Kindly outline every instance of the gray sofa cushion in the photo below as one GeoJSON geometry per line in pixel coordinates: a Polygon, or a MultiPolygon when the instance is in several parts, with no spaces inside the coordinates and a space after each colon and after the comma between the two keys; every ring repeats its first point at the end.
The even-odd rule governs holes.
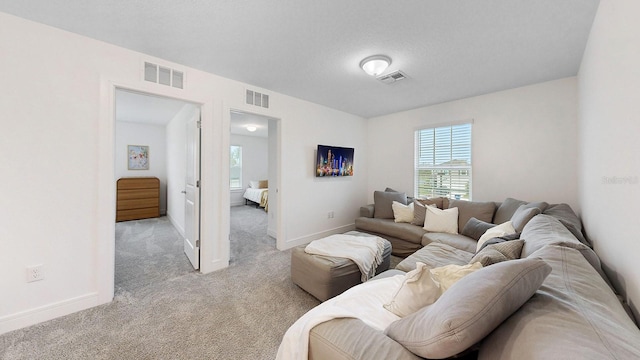
{"type": "Polygon", "coordinates": [[[491,223],[494,216],[495,206],[494,202],[477,202],[449,199],[449,208],[457,207],[459,212],[458,223],[458,232],[462,233],[464,226],[466,225],[470,218],[474,217],[479,220],[491,223]]]}
{"type": "Polygon", "coordinates": [[[459,265],[463,265],[467,264],[474,254],[458,249],[449,245],[441,243],[431,243],[426,246],[418,250],[406,258],[397,265],[396,269],[406,272],[416,269],[416,262],[421,262],[432,268],[440,267],[451,264],[459,265]]]}
{"type": "Polygon", "coordinates": [[[407,197],[405,193],[392,192],[374,191],[374,217],[382,219],[393,219],[394,217],[392,206],[393,201],[396,201],[402,204],[406,205],[407,201],[407,197]]]}
{"type": "Polygon", "coordinates": [[[471,253],[475,253],[477,245],[477,241],[463,235],[457,234],[442,233],[430,232],[425,232],[422,238],[422,245],[426,246],[431,243],[443,243],[451,246],[458,249],[466,251],[471,253]]]}
{"type": "Polygon", "coordinates": [[[542,213],[552,216],[560,221],[580,242],[590,247],[592,247],[590,243],[584,236],[582,232],[582,225],[580,220],[575,213],[568,204],[555,204],[550,206],[542,213]]]}
{"type": "Polygon", "coordinates": [[[374,214],[374,204],[370,204],[365,206],[360,207],[360,216],[363,217],[373,218],[374,214]]]}
{"type": "Polygon", "coordinates": [[[416,244],[420,244],[423,236],[426,232],[423,228],[406,223],[395,223],[393,219],[384,219],[360,217],[355,220],[356,229],[374,233],[380,233],[416,244]]]}
{"type": "Polygon", "coordinates": [[[478,360],[537,359],[640,359],[640,332],[625,312],[616,296],[577,250],[560,246],[546,246],[530,255],[544,259],[553,270],[533,297],[482,342],[478,360]]]}
{"type": "Polygon", "coordinates": [[[492,265],[503,261],[512,260],[520,258],[521,252],[524,242],[521,238],[520,240],[506,241],[486,246],[481,249],[469,262],[471,264],[475,262],[480,262],[484,266],[492,265]]]}
{"type": "Polygon", "coordinates": [[[367,325],[359,319],[351,318],[339,318],[320,324],[311,329],[309,336],[309,359],[324,360],[324,359],[339,360],[368,359],[387,359],[410,360],[417,360],[421,359],[379,331],[367,325]]]}
{"type": "Polygon", "coordinates": [[[389,325],[385,332],[390,337],[403,345],[415,354],[427,358],[439,359],[453,356],[464,351],[486,336],[530,298],[542,283],[552,268],[542,260],[531,258],[502,262],[476,271],[464,277],[447,290],[435,303],[389,325]]]}
{"type": "Polygon", "coordinates": [[[495,226],[495,224],[479,220],[472,216],[466,224],[460,234],[471,238],[477,241],[487,230],[495,226]]]}

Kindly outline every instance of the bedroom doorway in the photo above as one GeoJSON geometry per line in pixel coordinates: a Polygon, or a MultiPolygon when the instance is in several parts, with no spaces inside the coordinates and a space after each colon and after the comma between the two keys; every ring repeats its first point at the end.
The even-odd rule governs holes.
{"type": "Polygon", "coordinates": [[[230,227],[229,231],[230,251],[230,263],[236,262],[252,252],[276,248],[278,201],[278,132],[279,120],[262,115],[254,114],[242,111],[230,110],[230,163],[229,173],[230,195],[230,227]]]}
{"type": "Polygon", "coordinates": [[[115,224],[115,248],[114,281],[115,293],[134,290],[138,285],[163,281],[199,269],[200,209],[200,131],[199,127],[201,106],[190,102],[138,91],[116,88],[114,109],[115,125],[114,159],[115,181],[123,178],[132,180],[148,178],[157,179],[159,186],[153,192],[147,189],[116,190],[116,213],[127,207],[137,208],[130,211],[133,215],[115,224]],[[143,163],[131,161],[131,146],[144,149],[143,163]],[[157,213],[144,216],[135,216],[139,206],[157,209],[157,213]],[[136,191],[144,195],[144,199],[131,198],[136,191]]]}

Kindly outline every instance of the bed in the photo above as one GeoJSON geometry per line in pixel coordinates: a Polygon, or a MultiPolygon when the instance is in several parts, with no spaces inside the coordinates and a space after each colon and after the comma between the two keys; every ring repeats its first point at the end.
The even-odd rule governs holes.
{"type": "Polygon", "coordinates": [[[265,211],[268,211],[268,188],[256,188],[249,186],[251,187],[247,188],[243,196],[245,199],[245,206],[249,202],[255,203],[257,207],[263,207],[265,211]]]}

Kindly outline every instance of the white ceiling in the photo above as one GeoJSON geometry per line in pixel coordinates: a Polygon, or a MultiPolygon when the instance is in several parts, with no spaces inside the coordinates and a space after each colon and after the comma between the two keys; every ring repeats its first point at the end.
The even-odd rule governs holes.
{"type": "Polygon", "coordinates": [[[265,138],[268,137],[268,118],[263,116],[239,112],[233,111],[232,110],[230,120],[230,130],[231,134],[261,137],[265,138]],[[248,126],[254,126],[257,128],[255,132],[250,132],[245,128],[248,126]]]}
{"type": "Polygon", "coordinates": [[[531,84],[576,75],[599,0],[412,0],[394,1],[372,0],[215,0],[173,1],[111,0],[0,0],[0,11],[9,13],[226,77],[366,117],[370,117],[531,84]],[[383,53],[394,60],[388,71],[402,70],[409,78],[387,86],[365,74],[357,65],[364,57],[383,53]]]}
{"type": "Polygon", "coordinates": [[[153,125],[166,126],[185,105],[189,103],[183,101],[162,97],[121,90],[116,90],[116,108],[115,115],[116,121],[143,123],[153,125]]]}

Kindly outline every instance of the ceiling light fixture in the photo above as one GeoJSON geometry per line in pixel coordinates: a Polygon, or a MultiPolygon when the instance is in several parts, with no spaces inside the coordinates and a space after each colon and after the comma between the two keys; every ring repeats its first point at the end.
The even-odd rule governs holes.
{"type": "Polygon", "coordinates": [[[360,67],[368,74],[372,76],[376,76],[380,74],[391,64],[391,60],[388,56],[382,55],[375,55],[363,59],[360,63],[360,67]]]}
{"type": "Polygon", "coordinates": [[[257,127],[252,125],[248,125],[250,126],[246,126],[246,129],[250,132],[255,132],[257,129],[257,127]]]}

